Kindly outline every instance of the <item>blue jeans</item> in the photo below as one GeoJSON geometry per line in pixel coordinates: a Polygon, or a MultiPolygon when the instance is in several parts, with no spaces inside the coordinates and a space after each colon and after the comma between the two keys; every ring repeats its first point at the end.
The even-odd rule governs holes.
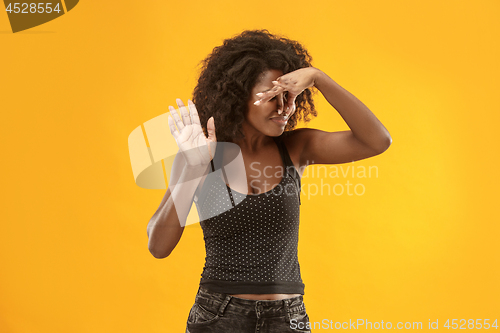
{"type": "Polygon", "coordinates": [[[301,296],[280,300],[251,300],[235,297],[227,294],[211,292],[200,286],[195,299],[195,303],[191,309],[188,317],[187,324],[186,333],[206,333],[218,332],[223,333],[227,332],[236,333],[252,333],[311,332],[306,328],[309,320],[303,301],[303,297],[301,296]]]}

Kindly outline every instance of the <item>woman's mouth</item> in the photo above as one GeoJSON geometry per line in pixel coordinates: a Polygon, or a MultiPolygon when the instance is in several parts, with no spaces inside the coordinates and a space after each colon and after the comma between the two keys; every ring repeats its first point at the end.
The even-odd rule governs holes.
{"type": "Polygon", "coordinates": [[[271,117],[270,120],[271,120],[277,124],[281,125],[285,125],[287,123],[288,119],[288,117],[282,116],[277,116],[275,117],[271,117]]]}

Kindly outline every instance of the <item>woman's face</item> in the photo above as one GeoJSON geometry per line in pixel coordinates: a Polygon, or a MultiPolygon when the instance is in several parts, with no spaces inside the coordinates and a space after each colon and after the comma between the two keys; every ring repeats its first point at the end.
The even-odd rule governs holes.
{"type": "Polygon", "coordinates": [[[278,136],[282,134],[286,125],[288,120],[283,111],[284,99],[284,94],[280,93],[270,100],[257,105],[253,104],[260,98],[255,94],[272,89],[275,85],[271,82],[283,75],[283,72],[279,70],[269,70],[262,73],[259,77],[260,79],[251,91],[251,96],[248,105],[248,112],[245,117],[244,128],[247,127],[254,129],[268,136],[278,136]]]}

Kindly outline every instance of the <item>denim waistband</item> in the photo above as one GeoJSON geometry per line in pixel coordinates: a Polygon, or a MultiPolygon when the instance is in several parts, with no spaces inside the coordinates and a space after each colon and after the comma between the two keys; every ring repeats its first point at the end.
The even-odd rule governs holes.
{"type": "Polygon", "coordinates": [[[220,316],[225,311],[244,313],[248,314],[256,311],[264,314],[266,313],[272,316],[287,314],[292,314],[304,310],[305,308],[302,295],[285,299],[277,300],[253,300],[236,297],[228,294],[210,291],[200,285],[196,298],[196,303],[206,305],[218,307],[220,316]]]}

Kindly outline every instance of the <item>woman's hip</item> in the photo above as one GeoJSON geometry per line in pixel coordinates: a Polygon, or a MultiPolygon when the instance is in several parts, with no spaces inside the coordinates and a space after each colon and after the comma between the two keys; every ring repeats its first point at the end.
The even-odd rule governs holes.
{"type": "Polygon", "coordinates": [[[239,298],[232,295],[222,293],[212,292],[200,286],[193,305],[188,316],[186,332],[192,333],[213,332],[220,332],[231,331],[235,333],[266,332],[272,333],[276,332],[310,332],[307,328],[309,320],[304,304],[302,295],[284,299],[276,300],[255,300],[239,298]]]}

